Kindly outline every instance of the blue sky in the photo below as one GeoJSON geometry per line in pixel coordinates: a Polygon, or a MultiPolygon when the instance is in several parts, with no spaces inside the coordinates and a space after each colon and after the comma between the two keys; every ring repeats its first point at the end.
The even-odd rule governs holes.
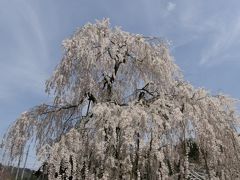
{"type": "Polygon", "coordinates": [[[205,87],[213,93],[223,92],[236,98],[240,98],[240,86],[239,82],[240,72],[240,1],[234,0],[177,0],[93,0],[0,0],[0,118],[0,137],[7,128],[18,116],[22,112],[33,106],[48,100],[44,92],[45,80],[49,77],[61,58],[62,53],[61,44],[62,40],[69,36],[79,27],[90,21],[93,22],[97,19],[101,19],[109,16],[112,26],[116,25],[121,26],[123,30],[146,35],[162,37],[171,41],[171,52],[184,74],[186,79],[197,87],[205,87]]]}

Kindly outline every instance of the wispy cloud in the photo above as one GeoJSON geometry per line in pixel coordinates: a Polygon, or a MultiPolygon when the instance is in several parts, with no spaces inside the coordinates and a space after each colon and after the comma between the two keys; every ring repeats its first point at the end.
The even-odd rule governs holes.
{"type": "Polygon", "coordinates": [[[198,1],[184,0],[177,4],[177,9],[175,1],[169,1],[167,4],[167,10],[175,12],[170,16],[165,16],[168,23],[165,27],[161,26],[161,28],[165,29],[167,28],[166,34],[171,38],[173,38],[173,44],[175,49],[185,46],[188,44],[195,42],[196,47],[198,47],[198,54],[196,54],[196,59],[198,59],[198,64],[202,66],[207,66],[221,63],[228,60],[236,59],[240,56],[240,52],[233,50],[240,46],[240,14],[238,8],[240,5],[239,3],[226,3],[221,0],[220,1],[214,0],[210,2],[206,3],[205,1],[198,1]]]}
{"type": "Polygon", "coordinates": [[[212,63],[220,63],[225,60],[231,59],[231,57],[235,56],[234,58],[240,58],[240,54],[236,57],[236,54],[232,56],[228,54],[234,46],[238,45],[240,36],[240,18],[237,17],[237,18],[228,23],[215,23],[215,32],[214,30],[215,35],[212,36],[212,40],[203,51],[202,56],[200,62],[201,65],[212,63]]]}
{"type": "Polygon", "coordinates": [[[0,88],[0,100],[14,98],[14,96],[19,89],[20,88],[24,89],[30,92],[40,93],[42,90],[43,79],[46,79],[46,72],[45,70],[48,64],[49,60],[48,50],[47,50],[45,37],[38,16],[31,5],[24,0],[18,1],[9,1],[3,0],[0,4],[1,15],[0,22],[2,27],[7,31],[5,35],[3,32],[0,36],[2,39],[6,39],[4,43],[6,43],[1,47],[0,64],[2,68],[0,73],[1,75],[0,80],[2,85],[0,88]]]}
{"type": "Polygon", "coordinates": [[[167,7],[168,12],[169,11],[173,11],[175,9],[176,5],[176,4],[172,2],[168,2],[167,7]]]}

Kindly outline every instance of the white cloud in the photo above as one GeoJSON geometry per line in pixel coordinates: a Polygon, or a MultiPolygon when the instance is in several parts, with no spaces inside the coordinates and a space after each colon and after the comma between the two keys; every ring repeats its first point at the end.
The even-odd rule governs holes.
{"type": "MultiPolygon", "coordinates": [[[[240,14],[238,10],[239,4],[235,3],[227,3],[220,1],[216,4],[217,1],[215,0],[208,3],[201,1],[184,0],[177,4],[177,9],[175,4],[171,2],[168,2],[166,10],[170,11],[174,11],[173,16],[166,16],[169,28],[166,34],[174,35],[173,39],[174,43],[174,48],[184,46],[190,43],[198,48],[195,53],[197,53],[196,58],[200,65],[210,65],[222,63],[223,61],[240,59],[240,51],[236,51],[240,44],[240,14]],[[235,49],[234,53],[232,49],[235,49]],[[232,52],[235,54],[231,54],[232,52]]],[[[166,27],[161,26],[162,29],[166,27]]]]}
{"type": "MultiPolygon", "coordinates": [[[[1,1],[0,6],[1,15],[0,20],[1,26],[8,30],[7,36],[11,38],[7,41],[5,41],[5,46],[2,45],[1,49],[0,64],[1,68],[0,77],[1,84],[0,89],[0,100],[12,99],[18,93],[20,89],[24,90],[25,88],[28,92],[32,92],[36,94],[42,94],[45,80],[47,76],[46,68],[47,69],[49,62],[49,54],[47,49],[47,45],[45,36],[43,32],[42,26],[39,20],[38,15],[31,5],[31,4],[26,1],[14,1],[14,3],[6,1],[1,1]]],[[[5,36],[2,33],[0,36],[1,37],[5,36]]]]}
{"type": "MultiPolygon", "coordinates": [[[[230,49],[233,48],[239,43],[240,33],[240,18],[238,18],[228,23],[227,22],[223,23],[218,22],[215,25],[214,35],[211,42],[209,43],[203,51],[202,56],[200,61],[200,65],[213,64],[220,63],[225,60],[230,59],[229,57],[233,57],[228,53],[232,50],[230,49]]],[[[239,56],[234,55],[235,57],[234,56],[235,59],[239,57],[240,57],[240,53],[239,56]]]]}
{"type": "Polygon", "coordinates": [[[169,11],[173,11],[176,7],[176,4],[172,2],[168,2],[167,7],[168,12],[169,11]]]}

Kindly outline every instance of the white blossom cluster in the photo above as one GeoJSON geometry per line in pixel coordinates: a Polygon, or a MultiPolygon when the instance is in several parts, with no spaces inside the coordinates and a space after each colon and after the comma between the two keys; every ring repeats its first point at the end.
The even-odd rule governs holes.
{"type": "Polygon", "coordinates": [[[202,89],[189,91],[189,86],[185,86],[182,90],[195,94],[195,97],[190,96],[184,100],[182,94],[176,95],[173,100],[171,96],[164,96],[147,105],[140,102],[133,102],[126,106],[113,105],[112,103],[99,103],[94,106],[91,118],[83,119],[77,128],[70,131],[57,143],[53,147],[54,149],[48,162],[54,165],[54,169],[60,169],[63,158],[68,158],[68,163],[66,171],[66,177],[72,176],[81,179],[109,179],[135,179],[139,176],[143,179],[168,179],[177,175],[183,179],[187,179],[189,172],[189,163],[198,163],[198,165],[209,169],[209,176],[212,178],[216,177],[226,179],[237,178],[240,172],[239,161],[239,141],[236,134],[233,130],[232,124],[237,119],[232,113],[231,107],[225,107],[231,104],[231,100],[224,97],[213,97],[209,96],[202,89]],[[199,157],[198,162],[193,161],[189,156],[189,152],[191,148],[191,138],[198,145],[199,157]],[[70,157],[74,159],[72,167],[69,159],[70,157]]]}
{"type": "Polygon", "coordinates": [[[206,179],[240,179],[240,143],[237,131],[240,123],[238,115],[235,110],[235,100],[223,95],[214,96],[202,88],[196,89],[183,80],[181,73],[169,54],[168,47],[165,43],[156,38],[132,34],[123,31],[119,28],[111,28],[108,20],[105,19],[94,24],[87,24],[80,29],[70,38],[63,42],[64,56],[50,79],[46,83],[46,92],[55,96],[52,105],[43,104],[35,107],[22,115],[9,130],[4,139],[4,147],[12,162],[22,157],[26,144],[34,138],[36,144],[37,154],[47,167],[45,172],[49,179],[104,179],[108,180],[117,179],[188,179],[194,169],[203,169],[206,179]]]}

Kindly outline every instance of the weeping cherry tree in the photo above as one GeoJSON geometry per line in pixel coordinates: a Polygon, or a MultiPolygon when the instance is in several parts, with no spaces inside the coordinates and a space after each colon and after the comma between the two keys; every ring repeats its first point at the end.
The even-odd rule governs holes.
{"type": "Polygon", "coordinates": [[[235,108],[235,100],[222,94],[212,95],[206,90],[202,88],[195,88],[184,80],[180,70],[171,57],[167,43],[159,39],[126,32],[117,27],[111,28],[108,20],[104,19],[93,24],[88,23],[63,42],[64,53],[61,61],[46,84],[46,92],[53,97],[52,103],[39,105],[23,113],[10,128],[3,139],[3,145],[4,153],[10,163],[24,161],[24,154],[27,150],[30,142],[34,142],[37,156],[44,166],[43,171],[50,179],[97,179],[138,179],[188,179],[194,170],[204,171],[203,179],[240,179],[240,144],[238,136],[239,118],[235,108]]]}

